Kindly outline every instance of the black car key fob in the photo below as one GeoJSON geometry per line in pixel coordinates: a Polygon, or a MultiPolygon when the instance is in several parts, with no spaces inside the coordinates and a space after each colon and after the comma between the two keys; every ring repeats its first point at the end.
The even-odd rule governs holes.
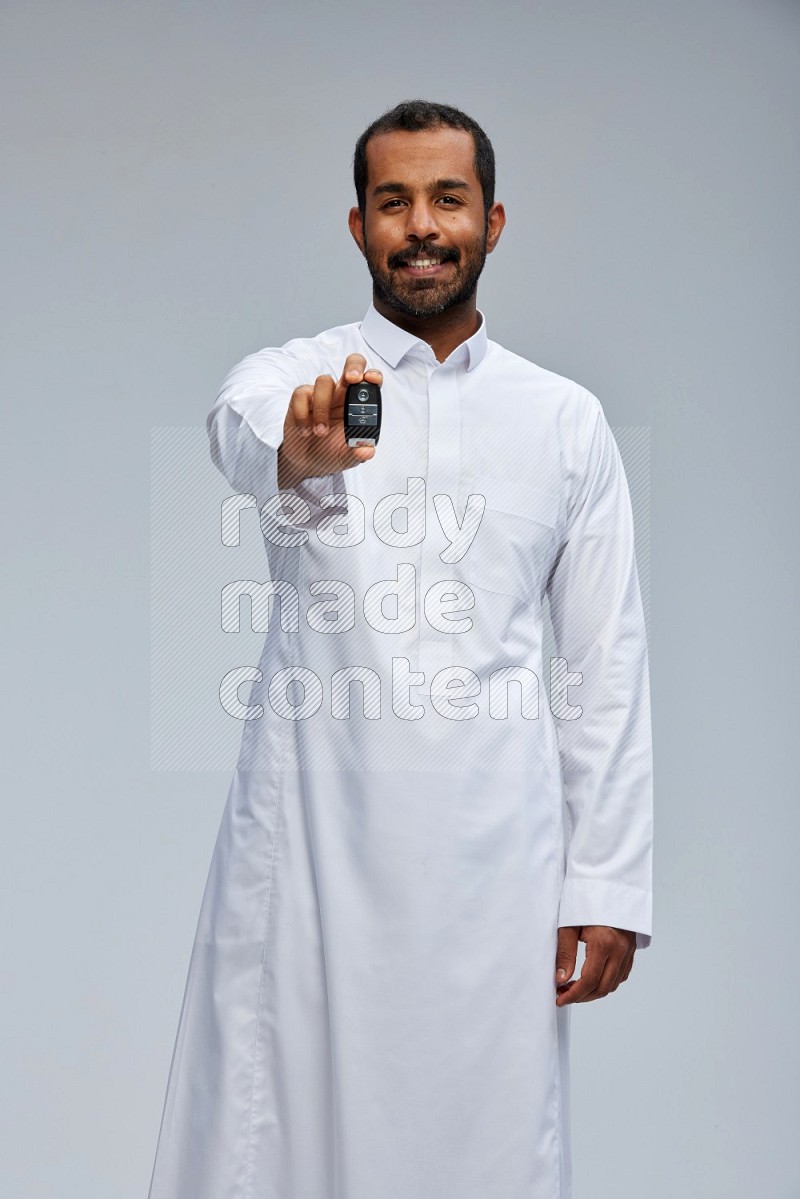
{"type": "Polygon", "coordinates": [[[377,445],[380,433],[382,409],[381,391],[378,385],[366,382],[348,385],[345,398],[343,415],[345,438],[348,446],[355,447],[361,445],[377,445]]]}

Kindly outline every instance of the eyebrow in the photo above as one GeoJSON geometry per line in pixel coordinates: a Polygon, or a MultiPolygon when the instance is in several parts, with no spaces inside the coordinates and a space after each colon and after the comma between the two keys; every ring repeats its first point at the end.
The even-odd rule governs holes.
{"type": "MultiPolygon", "coordinates": [[[[435,180],[428,188],[429,192],[439,191],[470,190],[470,186],[466,181],[456,178],[435,180]]],[[[407,185],[400,182],[390,182],[378,185],[373,191],[371,195],[376,196],[384,194],[408,194],[410,190],[407,185]]]]}

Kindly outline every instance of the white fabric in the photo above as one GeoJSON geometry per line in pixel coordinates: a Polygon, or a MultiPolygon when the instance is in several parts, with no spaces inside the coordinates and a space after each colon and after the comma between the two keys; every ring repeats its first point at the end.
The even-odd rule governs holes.
{"type": "Polygon", "coordinates": [[[651,749],[646,636],[635,563],[629,495],[620,456],[598,400],[578,384],[540,368],[488,340],[485,323],[441,365],[428,347],[369,308],[365,320],[249,355],[228,374],[208,420],[212,458],[236,492],[254,496],[262,515],[272,580],[284,580],[284,600],[273,599],[259,682],[238,697],[262,715],[248,721],[211,863],[179,1022],[149,1199],[570,1199],[568,1038],[570,1009],[555,1007],[555,934],[559,925],[608,924],[636,931],[640,949],[651,937],[651,749]],[[269,499],[277,495],[276,460],[292,390],[326,372],[337,380],[352,351],[383,371],[383,427],[374,460],[341,473],[307,480],[292,490],[292,518],[279,528],[303,544],[276,546],[269,499]],[[546,596],[565,669],[584,678],[566,694],[579,719],[555,719],[548,706],[541,637],[546,596]],[[458,562],[446,552],[471,495],[487,499],[475,537],[458,562]],[[349,692],[332,678],[343,667],[363,668],[349,692]],[[369,591],[381,581],[395,580],[396,600],[369,591]],[[292,585],[298,597],[297,626],[291,629],[292,585]],[[306,681],[286,684],[286,666],[306,681]],[[449,618],[472,624],[450,633],[449,618]]]}

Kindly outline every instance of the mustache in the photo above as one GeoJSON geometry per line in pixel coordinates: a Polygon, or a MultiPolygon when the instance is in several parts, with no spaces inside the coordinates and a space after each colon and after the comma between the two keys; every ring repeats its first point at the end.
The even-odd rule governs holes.
{"type": "Polygon", "coordinates": [[[407,251],[390,256],[388,260],[388,266],[393,269],[407,264],[418,259],[427,258],[437,263],[459,262],[459,252],[454,248],[440,249],[422,244],[407,251]]]}

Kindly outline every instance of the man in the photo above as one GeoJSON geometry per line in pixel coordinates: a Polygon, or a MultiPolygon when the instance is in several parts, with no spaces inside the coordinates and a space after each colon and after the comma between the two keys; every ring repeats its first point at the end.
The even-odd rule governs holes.
{"type": "Polygon", "coordinates": [[[597,399],[576,383],[531,364],[490,341],[475,299],[478,279],[505,226],[504,208],[494,200],[494,159],[488,137],[472,119],[450,107],[414,101],[386,113],[359,138],[354,161],[357,199],[348,223],[373,279],[373,300],[363,321],[249,355],[227,376],[208,421],[213,459],[235,490],[242,528],[249,508],[258,507],[269,558],[272,600],[266,644],[247,707],[242,748],[214,853],[184,998],[150,1195],[156,1199],[562,1199],[570,1196],[568,1022],[571,1005],[606,996],[628,978],[636,949],[650,943],[651,753],[646,637],[634,556],[630,502],[618,450],[597,399]],[[382,387],[383,417],[378,445],[350,447],[342,424],[346,386],[364,380],[382,387]],[[549,708],[539,695],[545,599],[559,647],[549,708]],[[574,979],[578,941],[586,943],[585,963],[574,979]]]}

